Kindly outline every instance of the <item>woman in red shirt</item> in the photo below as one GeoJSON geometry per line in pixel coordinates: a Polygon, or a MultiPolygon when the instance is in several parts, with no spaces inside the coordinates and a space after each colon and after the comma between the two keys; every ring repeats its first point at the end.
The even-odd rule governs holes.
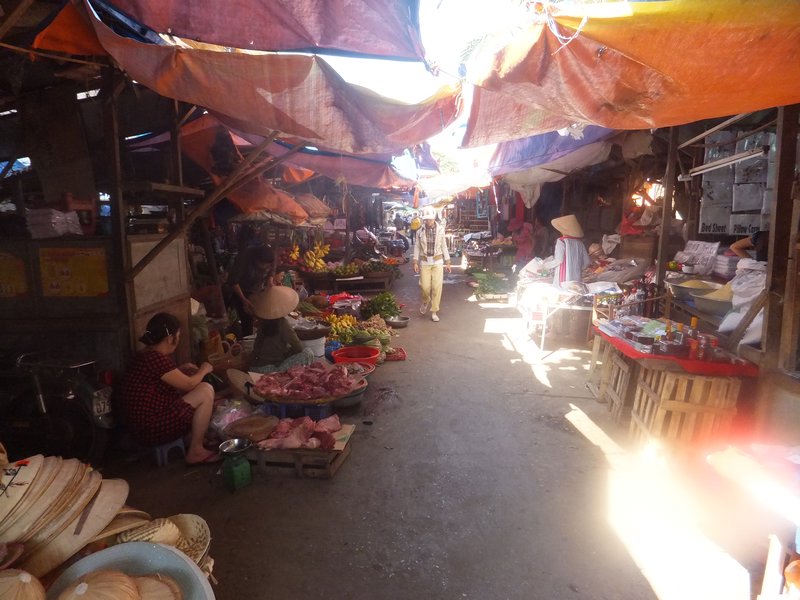
{"type": "Polygon", "coordinates": [[[135,441],[149,447],[161,445],[188,434],[191,440],[185,457],[188,465],[212,461],[217,458],[217,453],[204,448],[203,442],[210,420],[213,407],[214,391],[211,385],[201,380],[214,369],[207,361],[199,367],[190,363],[178,367],[172,355],[177,349],[181,333],[180,323],[176,317],[167,313],[158,313],[151,318],[144,333],[139,340],[148,347],[138,353],[123,379],[120,390],[121,409],[126,423],[135,441]]]}

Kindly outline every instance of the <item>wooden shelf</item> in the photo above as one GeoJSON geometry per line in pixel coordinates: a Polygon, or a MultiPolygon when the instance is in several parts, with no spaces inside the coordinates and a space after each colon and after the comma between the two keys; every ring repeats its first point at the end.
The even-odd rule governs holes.
{"type": "Polygon", "coordinates": [[[130,181],[123,184],[123,191],[133,193],[148,193],[162,195],[187,196],[201,198],[205,196],[205,191],[200,189],[148,181],[130,181]]]}

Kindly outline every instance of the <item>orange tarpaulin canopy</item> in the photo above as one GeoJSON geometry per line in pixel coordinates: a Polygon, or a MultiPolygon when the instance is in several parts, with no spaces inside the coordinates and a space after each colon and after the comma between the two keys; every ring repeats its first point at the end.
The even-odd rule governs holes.
{"type": "MultiPolygon", "coordinates": [[[[220,125],[216,127],[197,128],[181,136],[182,151],[211,175],[213,181],[218,186],[224,178],[226,169],[235,165],[242,157],[235,148],[230,132],[220,125]],[[220,161],[220,155],[225,159],[220,161]]],[[[288,217],[295,224],[303,223],[308,217],[306,211],[292,199],[291,195],[269,185],[260,178],[256,178],[225,196],[245,214],[266,211],[288,217]]]]}
{"type": "Polygon", "coordinates": [[[34,49],[49,50],[78,55],[108,55],[98,40],[84,13],[78,11],[74,4],[68,2],[50,24],[36,36],[32,45],[34,49]]]}
{"type": "Polygon", "coordinates": [[[298,167],[284,166],[282,174],[282,181],[288,185],[298,184],[308,180],[314,176],[314,171],[298,167]]]}
{"type": "Polygon", "coordinates": [[[800,102],[800,2],[705,0],[674,0],[659,2],[604,3],[579,5],[586,13],[572,14],[559,13],[559,5],[546,5],[552,17],[549,24],[540,18],[495,56],[491,65],[478,75],[464,145],[478,146],[552,131],[576,123],[595,124],[611,129],[644,129],[669,126],[800,102]],[[577,32],[577,36],[567,43],[561,43],[577,32]]]}
{"type": "Polygon", "coordinates": [[[288,1],[230,0],[217,6],[204,2],[181,0],[114,0],[114,6],[155,31],[216,45],[253,50],[286,51],[341,51],[352,54],[422,60],[424,55],[418,28],[418,0],[292,0],[288,1]]]}
{"type": "Polygon", "coordinates": [[[398,153],[440,132],[455,120],[458,110],[458,87],[446,86],[430,98],[417,104],[407,104],[380,96],[364,88],[349,84],[320,56],[234,52],[143,43],[118,35],[92,14],[92,23],[101,43],[130,77],[161,95],[208,108],[216,113],[235,129],[266,136],[275,129],[286,137],[299,139],[337,151],[356,154],[378,152],[398,153]]]}

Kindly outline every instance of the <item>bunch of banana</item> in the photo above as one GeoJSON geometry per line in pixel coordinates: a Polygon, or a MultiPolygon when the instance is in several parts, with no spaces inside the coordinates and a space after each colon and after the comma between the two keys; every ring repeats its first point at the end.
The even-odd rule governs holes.
{"type": "Polygon", "coordinates": [[[312,250],[316,254],[321,258],[324,258],[330,251],[330,244],[322,244],[321,242],[317,242],[314,246],[312,250]]]}
{"type": "Polygon", "coordinates": [[[357,319],[352,315],[337,315],[333,314],[326,317],[327,322],[331,325],[331,332],[326,336],[330,339],[338,340],[344,342],[349,342],[352,338],[353,332],[357,324],[357,319]]]}
{"type": "Polygon", "coordinates": [[[314,250],[307,250],[303,256],[303,263],[310,271],[317,272],[322,272],[327,270],[327,266],[323,258],[324,255],[317,254],[314,250]]]}
{"type": "Polygon", "coordinates": [[[291,250],[289,254],[289,258],[293,261],[298,261],[300,257],[300,249],[299,247],[296,243],[291,250]]]}

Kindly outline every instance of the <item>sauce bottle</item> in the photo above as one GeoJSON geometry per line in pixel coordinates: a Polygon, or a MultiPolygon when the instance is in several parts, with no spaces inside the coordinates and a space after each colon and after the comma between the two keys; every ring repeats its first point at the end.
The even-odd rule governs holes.
{"type": "Polygon", "coordinates": [[[684,325],[683,323],[677,323],[677,331],[673,332],[674,341],[679,344],[683,345],[685,340],[684,335],[683,329],[684,325]]]}
{"type": "Polygon", "coordinates": [[[690,326],[686,333],[686,337],[693,339],[697,339],[698,332],[697,328],[698,324],[698,319],[696,316],[691,318],[690,326]]]}

